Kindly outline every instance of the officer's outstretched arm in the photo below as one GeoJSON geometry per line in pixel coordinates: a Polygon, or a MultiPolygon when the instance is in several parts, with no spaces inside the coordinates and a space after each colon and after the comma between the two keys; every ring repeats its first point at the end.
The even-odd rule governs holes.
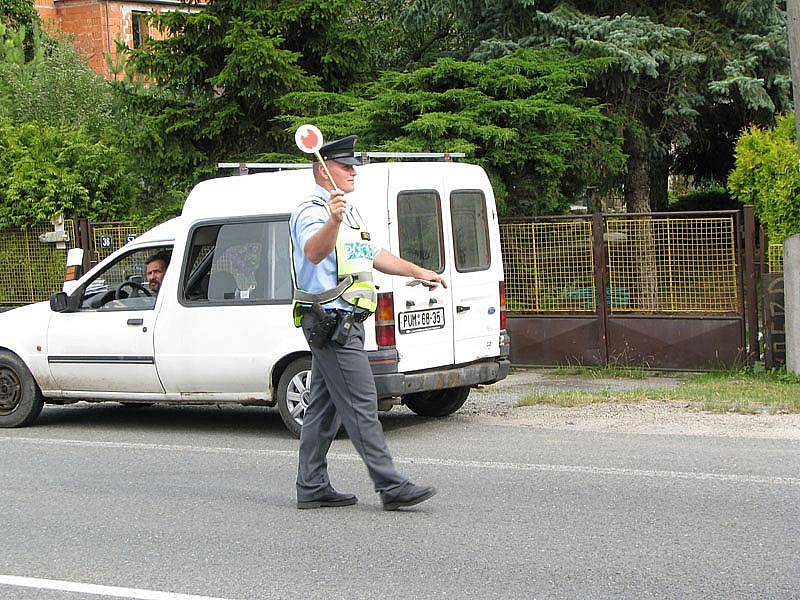
{"type": "Polygon", "coordinates": [[[373,264],[376,269],[386,274],[406,276],[434,283],[438,283],[445,287],[447,287],[443,278],[433,271],[421,267],[411,262],[394,255],[383,249],[374,257],[373,264]]]}

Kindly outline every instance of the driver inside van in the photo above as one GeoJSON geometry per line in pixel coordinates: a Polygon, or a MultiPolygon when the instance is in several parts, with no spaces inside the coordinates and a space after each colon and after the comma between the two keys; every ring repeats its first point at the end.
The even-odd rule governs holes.
{"type": "Polygon", "coordinates": [[[149,288],[153,295],[157,295],[159,291],[167,268],[169,264],[170,256],[165,251],[161,251],[147,258],[145,277],[149,288]]]}

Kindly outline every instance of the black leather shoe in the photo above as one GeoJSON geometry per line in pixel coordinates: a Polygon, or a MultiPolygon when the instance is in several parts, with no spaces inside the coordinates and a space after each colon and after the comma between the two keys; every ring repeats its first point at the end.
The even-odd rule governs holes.
{"type": "Polygon", "coordinates": [[[393,511],[400,508],[413,506],[422,502],[430,498],[436,494],[437,490],[432,486],[423,486],[412,484],[408,484],[399,494],[387,495],[381,494],[381,498],[383,503],[383,510],[389,511],[393,511]]]}
{"type": "Polygon", "coordinates": [[[297,500],[297,509],[308,509],[328,507],[337,507],[357,504],[357,497],[352,494],[343,494],[332,490],[314,499],[303,501],[297,500]]]}

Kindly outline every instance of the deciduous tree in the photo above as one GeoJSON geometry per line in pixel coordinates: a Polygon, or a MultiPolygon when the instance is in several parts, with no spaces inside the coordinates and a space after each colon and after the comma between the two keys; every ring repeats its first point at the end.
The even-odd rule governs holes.
{"type": "Polygon", "coordinates": [[[736,144],[736,165],[729,178],[728,185],[732,195],[743,204],[753,204],[758,219],[764,226],[770,242],[780,243],[789,236],[800,232],[800,204],[797,199],[800,194],[800,171],[797,164],[798,151],[794,118],[792,113],[778,118],[774,128],[751,127],[743,133],[736,144]]]}
{"type": "Polygon", "coordinates": [[[49,220],[53,215],[80,216],[101,220],[128,217],[134,207],[137,190],[135,179],[130,173],[126,156],[116,148],[101,141],[94,140],[82,131],[67,127],[56,127],[39,122],[15,123],[0,118],[0,228],[12,226],[27,226],[49,220]]]}
{"type": "Polygon", "coordinates": [[[129,158],[114,129],[118,116],[114,114],[111,90],[107,83],[93,74],[72,46],[64,40],[51,38],[35,27],[26,57],[23,28],[13,29],[0,22],[0,227],[26,226],[48,220],[56,214],[104,219],[127,217],[136,210],[135,201],[139,188],[131,171],[129,158]]]}

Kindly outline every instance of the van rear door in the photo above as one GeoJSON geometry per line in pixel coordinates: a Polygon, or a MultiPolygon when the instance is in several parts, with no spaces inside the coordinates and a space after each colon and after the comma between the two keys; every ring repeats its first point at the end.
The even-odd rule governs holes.
{"type": "Polygon", "coordinates": [[[449,193],[449,205],[454,259],[450,277],[452,293],[454,337],[454,359],[457,364],[467,363],[481,358],[499,356],[500,312],[499,283],[502,278],[502,267],[499,249],[499,239],[494,234],[498,228],[493,199],[480,189],[452,189],[449,193]]]}
{"type": "MultiPolygon", "coordinates": [[[[441,274],[446,282],[450,283],[450,270],[446,253],[445,207],[442,198],[442,176],[434,169],[420,169],[410,182],[408,177],[400,177],[398,172],[391,172],[389,180],[389,214],[392,225],[392,252],[416,264],[441,274]]],[[[420,284],[412,286],[405,285],[409,278],[395,277],[393,286],[396,327],[396,345],[399,357],[398,367],[401,373],[454,364],[452,301],[450,289],[441,287],[431,290],[420,284]]]]}

